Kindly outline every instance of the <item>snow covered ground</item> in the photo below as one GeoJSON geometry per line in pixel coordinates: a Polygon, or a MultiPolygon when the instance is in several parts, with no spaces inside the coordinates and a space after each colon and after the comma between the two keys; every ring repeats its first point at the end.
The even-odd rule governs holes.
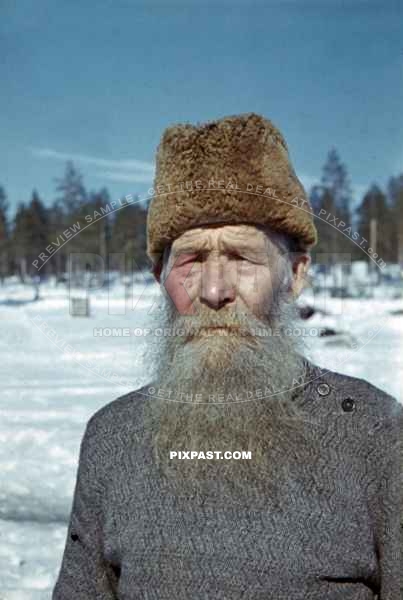
{"type": "MultiPolygon", "coordinates": [[[[2,393],[0,400],[0,600],[48,600],[60,566],[74,487],[80,441],[87,421],[98,408],[130,390],[146,384],[147,380],[141,358],[141,348],[144,338],[140,336],[101,337],[94,335],[94,329],[109,327],[134,329],[146,326],[149,311],[158,298],[158,286],[137,284],[131,298],[125,299],[125,287],[117,285],[108,293],[97,290],[91,291],[91,318],[73,317],[69,314],[69,301],[65,286],[42,285],[38,302],[29,302],[34,296],[34,290],[12,282],[0,289],[0,377],[2,393]]],[[[311,359],[322,366],[366,379],[403,401],[403,314],[390,314],[403,308],[403,300],[382,299],[382,294],[371,300],[343,300],[309,296],[308,292],[303,300],[330,314],[316,315],[300,324],[307,342],[307,352],[311,359]],[[341,335],[321,338],[314,334],[318,327],[328,327],[343,331],[341,335]],[[351,342],[356,343],[357,349],[351,354],[351,342]]]]}

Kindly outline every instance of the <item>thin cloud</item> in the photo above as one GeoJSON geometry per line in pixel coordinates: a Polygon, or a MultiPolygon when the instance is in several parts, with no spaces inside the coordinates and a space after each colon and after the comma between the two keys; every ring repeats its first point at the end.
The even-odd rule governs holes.
{"type": "Polygon", "coordinates": [[[69,160],[75,162],[107,169],[135,170],[142,171],[144,176],[148,173],[149,177],[153,175],[155,167],[153,163],[151,163],[134,159],[130,160],[121,160],[105,159],[86,155],[61,152],[48,148],[31,148],[31,151],[34,156],[38,158],[47,158],[66,161],[69,160]]]}
{"type": "MultiPolygon", "coordinates": [[[[94,166],[103,169],[108,169],[105,171],[97,171],[93,173],[94,176],[116,182],[143,183],[152,183],[154,178],[155,164],[134,159],[128,160],[123,160],[105,159],[86,155],[70,153],[60,152],[50,148],[31,148],[31,152],[36,158],[61,160],[65,161],[69,160],[86,165],[94,166]]],[[[315,176],[305,173],[298,173],[298,177],[308,194],[314,185],[320,184],[320,176],[315,176]]],[[[362,198],[369,186],[365,184],[352,184],[353,197],[356,201],[362,198]]]]}
{"type": "Polygon", "coordinates": [[[95,176],[117,182],[123,182],[146,183],[153,183],[153,173],[127,173],[119,171],[109,171],[103,172],[94,173],[94,177],[95,176]]]}

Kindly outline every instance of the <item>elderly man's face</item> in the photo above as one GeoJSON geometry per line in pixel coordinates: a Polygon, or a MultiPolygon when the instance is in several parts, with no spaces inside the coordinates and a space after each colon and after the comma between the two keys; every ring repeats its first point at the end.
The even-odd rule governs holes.
{"type": "Polygon", "coordinates": [[[293,386],[304,376],[305,366],[297,341],[285,333],[294,315],[292,299],[300,290],[308,260],[306,256],[292,265],[279,247],[280,237],[248,224],[193,228],[174,241],[162,276],[163,307],[153,317],[156,329],[165,335],[151,337],[146,364],[153,365],[152,381],[162,394],[148,403],[150,421],[146,427],[154,431],[154,447],[157,459],[167,476],[184,488],[201,491],[211,476],[244,488],[252,481],[268,486],[273,477],[275,463],[269,449],[275,446],[280,453],[282,444],[294,444],[302,451],[300,423],[295,420],[292,406],[293,386]],[[169,458],[169,450],[206,450],[252,450],[254,461],[235,461],[212,465],[206,460],[176,465],[169,458]]]}
{"type": "Polygon", "coordinates": [[[250,225],[226,225],[191,229],[174,241],[166,268],[168,275],[164,283],[167,292],[181,315],[196,314],[196,305],[201,304],[214,311],[219,311],[224,307],[233,311],[249,312],[257,316],[265,314],[279,292],[296,294],[300,289],[306,261],[301,260],[291,274],[289,261],[281,255],[278,245],[278,237],[274,234],[268,235],[263,229],[250,225]]]}

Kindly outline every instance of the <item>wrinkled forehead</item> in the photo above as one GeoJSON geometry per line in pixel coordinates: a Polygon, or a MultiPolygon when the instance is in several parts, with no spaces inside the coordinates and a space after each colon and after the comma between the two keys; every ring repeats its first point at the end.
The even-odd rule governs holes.
{"type": "Polygon", "coordinates": [[[267,252],[282,236],[273,232],[266,227],[252,224],[237,224],[233,225],[217,224],[207,224],[200,226],[194,227],[188,230],[174,240],[169,249],[173,254],[203,250],[250,249],[259,252],[267,252]]]}

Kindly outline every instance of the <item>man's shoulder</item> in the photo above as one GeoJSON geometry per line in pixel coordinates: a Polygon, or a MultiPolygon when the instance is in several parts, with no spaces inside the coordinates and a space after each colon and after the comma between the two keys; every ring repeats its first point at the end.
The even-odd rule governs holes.
{"type": "Polygon", "coordinates": [[[151,385],[147,384],[120,396],[109,402],[101,407],[92,414],[87,423],[87,428],[96,431],[102,429],[104,432],[128,423],[135,425],[140,419],[140,415],[145,402],[151,397],[148,391],[151,385]]]}
{"type": "Polygon", "coordinates": [[[370,417],[383,420],[388,419],[403,419],[403,405],[393,396],[365,379],[349,375],[330,369],[322,368],[308,360],[308,378],[311,391],[324,402],[335,402],[339,404],[344,411],[353,410],[358,404],[362,411],[370,417]]]}

